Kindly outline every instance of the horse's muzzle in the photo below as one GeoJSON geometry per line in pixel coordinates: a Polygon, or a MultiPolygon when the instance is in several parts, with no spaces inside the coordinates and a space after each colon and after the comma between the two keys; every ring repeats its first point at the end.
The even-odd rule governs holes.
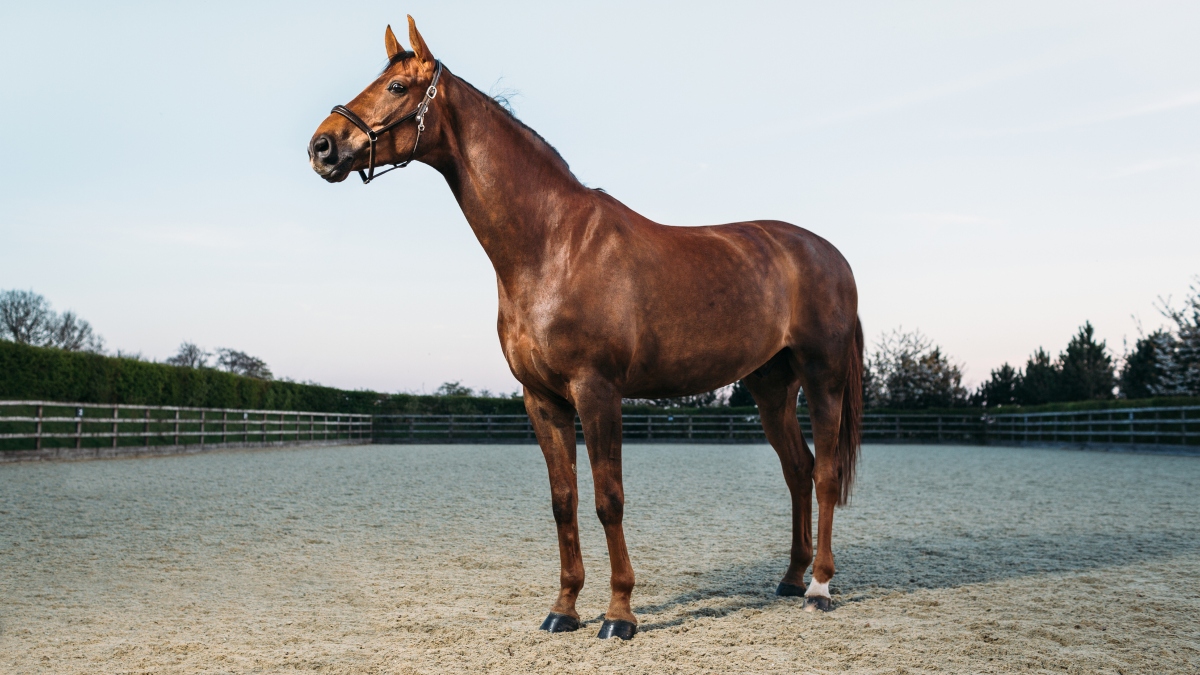
{"type": "Polygon", "coordinates": [[[340,157],[336,142],[332,136],[323,133],[315,136],[310,142],[308,152],[312,168],[322,177],[330,182],[339,182],[348,176],[353,159],[352,153],[340,157]]]}

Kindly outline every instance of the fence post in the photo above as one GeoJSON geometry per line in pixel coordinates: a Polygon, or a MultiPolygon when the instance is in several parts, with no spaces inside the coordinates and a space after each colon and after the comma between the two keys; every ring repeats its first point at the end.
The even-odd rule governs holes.
{"type": "Polygon", "coordinates": [[[118,438],[119,428],[117,420],[119,416],[119,408],[114,404],[113,411],[113,417],[114,421],[112,424],[112,442],[111,447],[116,448],[118,444],[118,438]]]}
{"type": "Polygon", "coordinates": [[[693,418],[690,414],[687,418],[687,437],[689,440],[693,438],[693,418]]]}
{"type": "Polygon", "coordinates": [[[143,435],[144,447],[149,448],[150,432],[149,428],[150,424],[150,409],[146,408],[144,411],[143,435]]]}
{"type": "Polygon", "coordinates": [[[1128,414],[1129,436],[1129,442],[1131,445],[1136,444],[1136,439],[1134,421],[1134,414],[1131,410],[1128,414]]]}
{"type": "Polygon", "coordinates": [[[939,442],[943,440],[943,419],[940,414],[937,418],[937,437],[939,442]]]}
{"type": "Polygon", "coordinates": [[[180,411],[178,408],[175,410],[174,421],[174,445],[179,446],[180,416],[180,411]]]}
{"type": "Polygon", "coordinates": [[[82,423],[84,408],[80,407],[77,407],[76,436],[76,449],[80,449],[82,440],[82,423]]]}
{"type": "Polygon", "coordinates": [[[223,410],[222,417],[222,428],[221,443],[226,445],[227,441],[227,428],[228,412],[223,410]]]}
{"type": "Polygon", "coordinates": [[[1186,446],[1187,444],[1187,410],[1181,410],[1181,428],[1180,437],[1181,445],[1186,446]]]}
{"type": "Polygon", "coordinates": [[[205,429],[206,411],[201,410],[200,415],[200,430],[199,428],[200,438],[199,442],[200,444],[202,450],[205,443],[205,429]]]}
{"type": "Polygon", "coordinates": [[[36,432],[35,449],[40,450],[42,447],[42,442],[43,422],[42,422],[44,406],[39,404],[36,409],[37,422],[36,423],[36,432]]]}

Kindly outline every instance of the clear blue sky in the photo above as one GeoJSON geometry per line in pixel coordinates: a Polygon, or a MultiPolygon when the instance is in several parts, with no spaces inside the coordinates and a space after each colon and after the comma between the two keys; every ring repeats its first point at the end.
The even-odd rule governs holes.
{"type": "Polygon", "coordinates": [[[264,358],[279,375],[353,388],[420,390],[450,379],[502,391],[516,388],[497,346],[494,275],[440,176],[422,164],[365,187],[353,181],[328,186],[307,167],[305,143],[333,104],[347,101],[372,79],[384,62],[383,30],[413,14],[436,57],[481,89],[514,88],[516,113],[558,148],[582,181],[605,189],[649,217],[671,224],[704,224],[752,218],[783,218],[835,242],[855,268],[868,335],[899,326],[922,329],[964,365],[973,383],[1004,361],[1019,363],[1040,344],[1056,353],[1085,319],[1114,347],[1161,322],[1152,306],[1158,295],[1181,296],[1200,267],[1200,10],[1196,3],[1006,2],[984,3],[467,3],[325,2],[109,3],[9,2],[0,7],[0,117],[4,134],[0,185],[0,288],[31,288],[91,321],[112,347],[165,359],[182,340],[241,349],[264,358]]]}

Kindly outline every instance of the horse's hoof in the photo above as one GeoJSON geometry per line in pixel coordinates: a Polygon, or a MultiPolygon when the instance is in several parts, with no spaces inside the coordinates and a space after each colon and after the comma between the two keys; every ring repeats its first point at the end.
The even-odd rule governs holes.
{"type": "Polygon", "coordinates": [[[817,611],[828,612],[833,610],[831,598],[823,596],[809,596],[805,598],[804,607],[804,611],[812,612],[817,611]]]}
{"type": "Polygon", "coordinates": [[[601,639],[606,639],[614,637],[624,640],[629,640],[633,638],[637,630],[636,624],[632,622],[621,620],[611,620],[605,619],[601,627],[597,637],[601,639]]]}
{"type": "Polygon", "coordinates": [[[782,597],[803,597],[807,589],[803,584],[798,585],[785,582],[781,582],[777,587],[775,594],[782,597]]]}
{"type": "Polygon", "coordinates": [[[547,631],[552,633],[576,631],[581,625],[578,618],[568,615],[551,612],[540,626],[540,630],[547,631]]]}

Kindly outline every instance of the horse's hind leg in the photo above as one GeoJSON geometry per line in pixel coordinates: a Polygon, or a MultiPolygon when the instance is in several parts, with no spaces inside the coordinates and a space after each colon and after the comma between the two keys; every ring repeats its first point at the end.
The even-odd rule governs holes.
{"type": "Polygon", "coordinates": [[[552,506],[558,534],[561,567],[560,578],[560,593],[541,629],[553,632],[573,631],[579,627],[579,617],[575,607],[577,597],[584,583],[584,572],[579,541],[577,515],[578,498],[576,472],[575,410],[566,402],[525,388],[524,398],[528,414],[545,458],[551,486],[552,506]]]}
{"type": "Polygon", "coordinates": [[[837,455],[843,408],[842,401],[847,382],[845,362],[841,360],[813,357],[802,365],[794,364],[801,377],[808,404],[816,453],[813,475],[818,506],[817,548],[812,573],[812,582],[807,589],[805,609],[829,611],[832,607],[829,584],[835,572],[831,542],[834,509],[841,495],[842,468],[837,455]]]}
{"type": "Polygon", "coordinates": [[[785,480],[791,494],[792,508],[792,543],[789,566],[775,593],[782,596],[802,596],[806,590],[803,580],[804,574],[812,560],[812,474],[814,459],[805,442],[796,414],[799,382],[786,351],[780,353],[765,365],[742,380],[758,405],[761,421],[768,440],[779,456],[785,480]]]}

